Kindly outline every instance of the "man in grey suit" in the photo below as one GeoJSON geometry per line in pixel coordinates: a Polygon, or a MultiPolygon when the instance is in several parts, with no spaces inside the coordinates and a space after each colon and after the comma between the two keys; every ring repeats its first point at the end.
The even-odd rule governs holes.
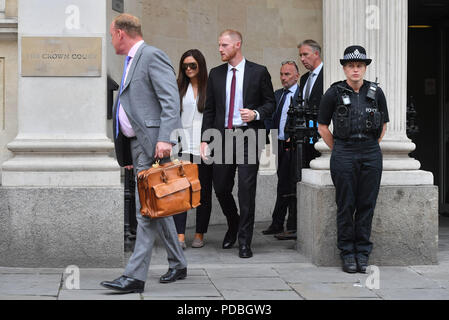
{"type": "MultiPolygon", "coordinates": [[[[152,164],[155,158],[161,159],[168,158],[176,141],[170,140],[172,131],[181,127],[179,94],[174,70],[167,55],[159,49],[145,44],[142,38],[140,19],[128,14],[123,14],[115,18],[110,27],[112,42],[117,54],[126,56],[120,89],[114,109],[114,116],[113,126],[115,146],[118,164],[129,169],[133,168],[135,173],[148,169],[152,164]]],[[[134,292],[143,292],[148,273],[156,233],[158,233],[167,250],[169,269],[159,280],[163,283],[172,282],[187,277],[187,263],[177,237],[177,231],[172,217],[153,219],[141,216],[140,210],[136,210],[138,224],[135,248],[122,276],[112,281],[102,281],[101,286],[125,293],[134,292]]],[[[135,207],[140,209],[140,203],[137,199],[135,207]]]]}

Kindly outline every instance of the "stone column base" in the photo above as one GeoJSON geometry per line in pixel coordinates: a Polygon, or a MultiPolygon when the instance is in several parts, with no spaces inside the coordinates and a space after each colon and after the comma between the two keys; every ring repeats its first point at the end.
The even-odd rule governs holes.
{"type": "Polygon", "coordinates": [[[112,187],[0,187],[0,267],[52,267],[56,268],[74,265],[81,267],[124,267],[124,204],[123,187],[112,187]]]}
{"type": "MultiPolygon", "coordinates": [[[[374,244],[369,263],[380,266],[397,266],[437,264],[438,240],[438,187],[430,185],[420,185],[416,186],[381,186],[373,219],[371,240],[374,244]]],[[[298,249],[301,253],[310,258],[312,263],[319,266],[342,266],[337,245],[335,190],[333,186],[325,185],[319,185],[302,182],[298,184],[299,209],[298,214],[298,249]]]]}

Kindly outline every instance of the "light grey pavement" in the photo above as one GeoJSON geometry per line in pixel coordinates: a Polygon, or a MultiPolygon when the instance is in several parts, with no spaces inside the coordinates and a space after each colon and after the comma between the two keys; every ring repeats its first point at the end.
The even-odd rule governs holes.
{"type": "MultiPolygon", "coordinates": [[[[263,236],[260,231],[267,227],[269,223],[256,223],[253,244],[254,257],[250,259],[239,259],[237,248],[226,250],[221,249],[221,242],[226,230],[225,225],[211,226],[206,236],[206,246],[199,249],[187,248],[185,252],[189,263],[188,270],[188,277],[184,280],[168,284],[160,284],[157,278],[167,270],[165,250],[159,244],[155,247],[145,291],[141,294],[117,294],[103,288],[98,284],[102,281],[115,279],[122,274],[123,269],[80,269],[80,289],[71,289],[73,273],[65,273],[65,269],[33,269],[0,267],[0,300],[48,299],[57,300],[177,300],[287,300],[320,299],[395,300],[410,299],[426,300],[449,299],[449,218],[440,217],[439,247],[439,264],[429,266],[379,267],[379,289],[375,288],[374,275],[362,274],[346,274],[336,267],[316,267],[295,250],[295,241],[280,241],[271,236],[263,236]]],[[[189,228],[186,235],[188,246],[193,239],[194,230],[189,228]]]]}

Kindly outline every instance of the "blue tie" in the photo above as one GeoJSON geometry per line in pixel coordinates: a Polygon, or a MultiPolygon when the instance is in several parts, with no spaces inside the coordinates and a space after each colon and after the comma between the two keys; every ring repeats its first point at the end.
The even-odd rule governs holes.
{"type": "Polygon", "coordinates": [[[132,57],[131,56],[127,56],[125,60],[123,73],[121,82],[118,100],[117,106],[116,117],[116,138],[118,137],[119,131],[119,116],[120,100],[120,96],[122,92],[124,84],[125,76],[126,76],[126,72],[129,62],[130,61],[132,57]]]}
{"type": "Polygon", "coordinates": [[[287,96],[290,92],[288,89],[283,89],[283,91],[280,103],[279,104],[275,113],[275,115],[274,124],[276,129],[280,129],[280,121],[282,114],[284,104],[287,96]]]}

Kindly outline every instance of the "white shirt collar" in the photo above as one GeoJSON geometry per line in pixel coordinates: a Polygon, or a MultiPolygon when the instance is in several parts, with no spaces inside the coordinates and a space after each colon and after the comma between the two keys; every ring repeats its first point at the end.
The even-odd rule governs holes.
{"type": "Polygon", "coordinates": [[[311,74],[318,75],[320,72],[323,66],[323,62],[321,62],[319,66],[312,71],[311,74]]]}
{"type": "Polygon", "coordinates": [[[133,58],[141,45],[144,43],[144,40],[141,40],[139,41],[133,45],[133,46],[128,53],[128,57],[129,56],[133,58]]]}
{"type": "Polygon", "coordinates": [[[231,71],[232,68],[234,68],[238,71],[244,71],[246,60],[244,57],[241,62],[236,66],[234,67],[228,63],[228,72],[231,71]]]}

